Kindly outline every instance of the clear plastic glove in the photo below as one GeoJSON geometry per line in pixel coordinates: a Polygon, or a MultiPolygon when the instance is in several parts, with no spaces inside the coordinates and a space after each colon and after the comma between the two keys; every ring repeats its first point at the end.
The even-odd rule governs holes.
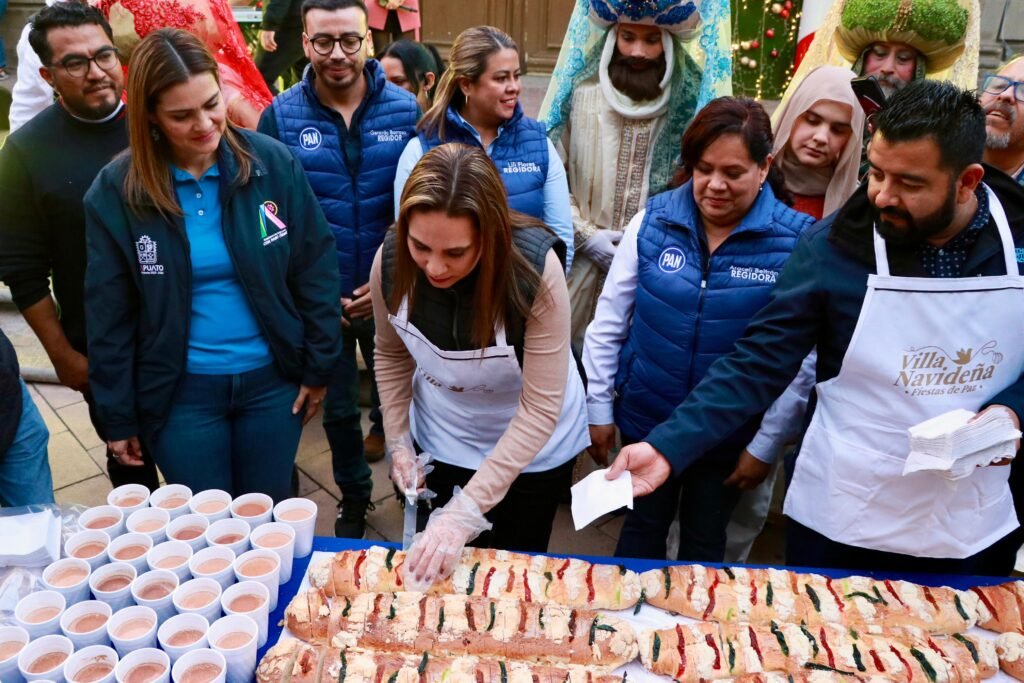
{"type": "Polygon", "coordinates": [[[424,499],[433,497],[433,493],[425,488],[426,475],[433,471],[433,466],[429,464],[431,459],[430,455],[426,453],[416,454],[410,434],[407,433],[399,437],[386,439],[385,450],[390,470],[390,477],[398,489],[407,497],[424,499]]]}
{"type": "Polygon", "coordinates": [[[457,486],[452,499],[442,508],[434,510],[424,531],[416,536],[407,554],[407,559],[403,567],[407,590],[423,592],[436,582],[447,578],[452,574],[466,544],[493,526],[480,511],[476,503],[457,486]]]}
{"type": "Polygon", "coordinates": [[[616,252],[616,248],[623,235],[623,231],[607,230],[599,229],[585,242],[580,246],[579,251],[586,255],[589,259],[605,271],[609,269],[616,252]]]}

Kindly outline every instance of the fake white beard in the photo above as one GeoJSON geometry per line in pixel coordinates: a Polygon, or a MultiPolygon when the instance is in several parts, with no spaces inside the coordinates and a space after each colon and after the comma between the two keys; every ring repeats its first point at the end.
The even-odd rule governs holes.
{"type": "Polygon", "coordinates": [[[617,37],[617,24],[608,31],[599,67],[599,83],[603,94],[610,107],[624,118],[635,119],[648,119],[660,116],[667,111],[671,90],[671,83],[674,67],[674,44],[669,32],[661,30],[666,66],[665,73],[660,84],[662,91],[658,97],[648,101],[638,102],[630,98],[614,87],[608,72],[608,66],[614,53],[617,37]]]}

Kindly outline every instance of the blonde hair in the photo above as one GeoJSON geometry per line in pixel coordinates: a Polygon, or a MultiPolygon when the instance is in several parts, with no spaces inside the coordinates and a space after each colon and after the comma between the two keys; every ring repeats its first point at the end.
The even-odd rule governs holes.
{"type": "MultiPolygon", "coordinates": [[[[199,39],[184,30],[166,28],[155,31],[142,40],[133,51],[129,70],[127,102],[130,164],[125,180],[124,191],[127,204],[137,212],[144,206],[153,205],[161,214],[183,216],[174,191],[171,176],[169,143],[161,136],[152,134],[155,129],[150,118],[160,97],[168,88],[187,82],[192,76],[210,73],[220,86],[217,64],[213,56],[199,39]]],[[[222,136],[238,160],[237,183],[247,183],[252,169],[252,155],[243,145],[230,121],[222,136]]]]}
{"type": "Polygon", "coordinates": [[[412,309],[419,269],[408,248],[409,224],[413,212],[441,211],[450,217],[469,217],[478,231],[480,256],[473,305],[472,339],[482,349],[488,345],[498,324],[508,325],[515,316],[525,319],[530,315],[533,295],[538,294],[541,279],[533,267],[513,244],[513,230],[525,227],[544,227],[532,218],[509,210],[505,188],[496,168],[483,150],[465,145],[451,143],[438,146],[423,156],[412,171],[403,190],[396,226],[396,255],[388,306],[396,312],[406,296],[412,309]]]}
{"type": "Polygon", "coordinates": [[[503,49],[512,49],[519,53],[519,47],[509,35],[497,28],[489,26],[477,26],[465,30],[456,37],[449,54],[449,64],[436,89],[432,106],[424,115],[418,126],[428,135],[436,134],[443,143],[446,138],[446,113],[450,106],[459,112],[465,104],[466,100],[459,86],[459,79],[464,78],[475,83],[486,71],[488,59],[494,54],[503,49]]]}

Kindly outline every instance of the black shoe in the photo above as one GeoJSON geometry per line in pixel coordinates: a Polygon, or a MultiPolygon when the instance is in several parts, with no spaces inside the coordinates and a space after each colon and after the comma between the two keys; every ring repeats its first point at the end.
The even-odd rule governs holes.
{"type": "Polygon", "coordinates": [[[367,513],[376,509],[369,499],[343,499],[339,505],[339,510],[335,524],[335,536],[341,538],[351,538],[362,539],[365,535],[367,513]]]}

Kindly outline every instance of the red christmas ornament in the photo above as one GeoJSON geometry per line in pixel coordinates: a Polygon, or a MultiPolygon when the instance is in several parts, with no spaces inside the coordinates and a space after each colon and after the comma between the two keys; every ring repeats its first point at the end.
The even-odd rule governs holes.
{"type": "Polygon", "coordinates": [[[789,10],[793,10],[793,5],[792,0],[786,0],[783,5],[785,9],[789,10]]]}
{"type": "Polygon", "coordinates": [[[779,55],[779,53],[777,49],[773,48],[770,52],[770,56],[773,58],[777,58],[779,55]]]}
{"type": "Polygon", "coordinates": [[[773,28],[767,28],[765,32],[766,37],[770,39],[775,37],[775,32],[773,28]]]}
{"type": "Polygon", "coordinates": [[[787,8],[783,8],[780,13],[780,16],[784,19],[788,19],[790,16],[790,12],[787,8]]]}
{"type": "Polygon", "coordinates": [[[761,46],[758,40],[754,39],[754,40],[750,41],[750,46],[749,44],[750,49],[757,49],[761,46]]]}

